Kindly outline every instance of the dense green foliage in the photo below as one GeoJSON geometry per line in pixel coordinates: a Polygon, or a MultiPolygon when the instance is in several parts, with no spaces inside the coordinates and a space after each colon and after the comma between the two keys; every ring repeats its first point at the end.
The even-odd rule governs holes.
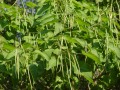
{"type": "Polygon", "coordinates": [[[17,1],[13,3],[12,0],[9,0],[9,2],[0,0],[0,62],[0,89],[11,90],[30,90],[28,89],[35,90],[33,89],[40,90],[111,90],[120,89],[119,83],[120,81],[120,48],[120,4],[119,0],[57,0],[35,0],[35,2],[23,2],[23,0],[17,4],[17,1]]]}

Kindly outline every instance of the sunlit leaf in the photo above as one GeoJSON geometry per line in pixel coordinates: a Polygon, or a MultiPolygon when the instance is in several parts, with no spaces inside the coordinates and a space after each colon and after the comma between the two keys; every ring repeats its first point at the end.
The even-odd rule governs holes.
{"type": "Polygon", "coordinates": [[[70,43],[76,43],[76,40],[73,38],[67,35],[65,35],[63,36],[65,40],[66,40],[70,43]]]}
{"type": "Polygon", "coordinates": [[[4,49],[11,51],[15,49],[15,47],[13,45],[5,43],[3,46],[4,49]]]}
{"type": "Polygon", "coordinates": [[[56,49],[52,52],[55,54],[58,55],[62,54],[61,53],[60,49],[56,49]]]}
{"type": "Polygon", "coordinates": [[[30,14],[28,18],[27,16],[28,21],[31,25],[31,27],[34,23],[34,17],[31,15],[30,14]]]}
{"type": "Polygon", "coordinates": [[[81,74],[80,73],[80,71],[77,67],[75,63],[72,64],[74,71],[74,73],[77,75],[81,74]]]}
{"type": "Polygon", "coordinates": [[[57,76],[56,77],[56,82],[62,82],[62,81],[61,77],[57,76]]]}
{"type": "Polygon", "coordinates": [[[11,51],[11,52],[7,54],[6,59],[9,59],[15,56],[15,50],[11,51]]]}
{"type": "Polygon", "coordinates": [[[84,47],[88,44],[87,43],[84,39],[74,38],[78,44],[82,46],[83,47],[84,47]]]}
{"type": "Polygon", "coordinates": [[[55,49],[47,49],[43,52],[50,58],[54,50],[55,49]]]}
{"type": "Polygon", "coordinates": [[[37,7],[36,6],[36,4],[35,3],[28,1],[30,2],[26,2],[26,5],[31,8],[37,7]]]}
{"type": "Polygon", "coordinates": [[[25,49],[32,47],[33,46],[29,43],[24,43],[23,46],[24,50],[25,49]]]}
{"type": "Polygon", "coordinates": [[[100,64],[101,63],[98,57],[94,54],[90,52],[88,52],[82,51],[82,54],[88,57],[93,60],[97,63],[100,64]]]}
{"type": "Polygon", "coordinates": [[[64,30],[64,28],[62,24],[60,23],[55,23],[55,27],[54,34],[56,35],[64,30]]]}
{"type": "Polygon", "coordinates": [[[6,39],[2,36],[0,34],[0,44],[7,42],[6,41],[6,39]]]}
{"type": "Polygon", "coordinates": [[[49,57],[46,53],[40,51],[40,50],[36,50],[33,52],[42,56],[42,58],[46,59],[48,62],[50,58],[49,57]]]}
{"type": "Polygon", "coordinates": [[[81,75],[85,77],[85,79],[86,79],[91,83],[93,83],[92,74],[92,72],[81,72],[81,75]]]}
{"type": "Polygon", "coordinates": [[[48,66],[46,67],[46,71],[47,70],[51,69],[57,65],[57,62],[55,57],[53,55],[50,60],[48,62],[48,66]]]}

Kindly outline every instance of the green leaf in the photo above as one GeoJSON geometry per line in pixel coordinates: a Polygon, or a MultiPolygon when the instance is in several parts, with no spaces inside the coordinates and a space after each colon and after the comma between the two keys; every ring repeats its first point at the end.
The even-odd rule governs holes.
{"type": "Polygon", "coordinates": [[[30,15],[27,17],[28,22],[32,25],[30,26],[33,26],[34,22],[34,16],[30,15]]]}
{"type": "Polygon", "coordinates": [[[55,23],[55,27],[54,34],[56,35],[64,30],[64,28],[62,24],[60,23],[55,23]]]}
{"type": "Polygon", "coordinates": [[[100,64],[101,63],[98,57],[94,54],[90,52],[87,52],[87,53],[83,51],[82,50],[82,54],[88,57],[93,60],[97,63],[100,64]]]}
{"type": "Polygon", "coordinates": [[[7,72],[6,66],[2,64],[2,66],[0,63],[0,72],[3,72],[1,73],[6,72],[7,72]]]}
{"type": "Polygon", "coordinates": [[[3,48],[4,49],[11,51],[15,49],[15,47],[14,46],[10,44],[4,43],[3,48]]]}
{"type": "Polygon", "coordinates": [[[46,70],[48,70],[56,66],[57,64],[57,62],[55,56],[52,56],[50,60],[49,60],[47,65],[48,65],[46,68],[46,70]]]}
{"type": "Polygon", "coordinates": [[[0,34],[0,44],[3,43],[7,42],[6,41],[6,39],[2,36],[0,34]]]}
{"type": "Polygon", "coordinates": [[[73,66],[74,72],[77,76],[78,75],[80,74],[80,71],[77,67],[75,63],[72,63],[72,68],[73,66]]]}
{"type": "Polygon", "coordinates": [[[75,39],[74,38],[67,35],[65,35],[62,37],[70,43],[77,43],[75,39]]]}
{"type": "Polygon", "coordinates": [[[120,58],[120,48],[116,46],[113,45],[113,43],[109,43],[108,47],[113,53],[114,51],[114,55],[115,53],[117,57],[120,58]]]}
{"type": "Polygon", "coordinates": [[[64,39],[68,41],[70,43],[74,43],[75,45],[75,43],[83,47],[85,47],[87,43],[84,39],[82,39],[71,37],[67,35],[64,35],[64,39]]]}
{"type": "Polygon", "coordinates": [[[84,47],[88,44],[87,43],[84,39],[74,38],[76,40],[77,44],[82,45],[80,46],[84,47]]]}
{"type": "Polygon", "coordinates": [[[54,15],[50,13],[47,13],[40,18],[36,20],[36,24],[38,24],[42,25],[55,22],[57,20],[55,16],[56,15],[54,15]]]}
{"type": "Polygon", "coordinates": [[[80,26],[90,26],[90,24],[89,23],[84,21],[80,18],[76,18],[75,22],[76,21],[80,26]]]}
{"type": "Polygon", "coordinates": [[[50,58],[54,50],[55,49],[47,49],[43,52],[50,58]]]}
{"type": "Polygon", "coordinates": [[[58,55],[62,54],[61,53],[60,49],[56,49],[52,52],[55,54],[58,55]]]}
{"type": "Polygon", "coordinates": [[[54,33],[50,31],[50,32],[47,33],[47,37],[50,38],[54,37],[54,33]]]}
{"type": "Polygon", "coordinates": [[[92,74],[91,70],[90,72],[81,72],[81,75],[85,77],[90,83],[93,83],[92,74]]]}
{"type": "Polygon", "coordinates": [[[104,23],[105,22],[109,21],[109,18],[106,16],[102,16],[101,19],[104,23]]]}
{"type": "Polygon", "coordinates": [[[77,75],[81,75],[85,77],[90,83],[93,83],[92,77],[92,73],[90,67],[87,66],[89,65],[84,62],[79,61],[81,62],[79,62],[80,66],[80,71],[75,64],[76,63],[72,63],[73,69],[74,69],[74,73],[77,75]]]}
{"type": "Polygon", "coordinates": [[[38,64],[36,63],[34,64],[30,64],[29,69],[32,76],[34,80],[37,80],[38,74],[38,64]]]}
{"type": "Polygon", "coordinates": [[[41,75],[45,72],[43,71],[47,71],[45,69],[46,67],[46,61],[39,61],[38,66],[38,71],[39,75],[41,75]]]}
{"type": "Polygon", "coordinates": [[[96,3],[103,2],[103,0],[96,0],[96,3]]]}
{"type": "Polygon", "coordinates": [[[41,44],[45,43],[45,41],[41,39],[37,39],[37,43],[43,45],[41,44]]]}
{"type": "Polygon", "coordinates": [[[24,43],[23,46],[24,49],[31,48],[33,46],[29,43],[24,43]]]}
{"type": "Polygon", "coordinates": [[[0,61],[5,59],[4,58],[4,57],[1,53],[0,55],[0,61]]]}
{"type": "Polygon", "coordinates": [[[33,52],[42,56],[42,57],[48,61],[49,61],[50,58],[49,57],[46,53],[40,51],[40,50],[36,50],[33,52]]]}
{"type": "Polygon", "coordinates": [[[36,6],[36,4],[32,2],[28,1],[30,2],[26,2],[26,6],[30,7],[31,8],[37,7],[36,6]]]}
{"type": "Polygon", "coordinates": [[[42,25],[55,22],[56,21],[55,16],[51,16],[47,18],[45,18],[45,19],[41,21],[41,25],[42,25]]]}
{"type": "Polygon", "coordinates": [[[41,7],[38,8],[35,15],[35,19],[39,18],[39,17],[43,16],[44,13],[49,10],[49,5],[47,4],[45,5],[43,5],[41,9],[41,7]]]}
{"type": "Polygon", "coordinates": [[[15,56],[15,50],[11,51],[10,54],[9,52],[5,58],[8,59],[9,59],[15,56]]]}
{"type": "Polygon", "coordinates": [[[62,82],[64,81],[60,78],[62,77],[56,76],[56,80],[54,81],[58,82],[62,82]]]}
{"type": "Polygon", "coordinates": [[[114,22],[118,29],[120,29],[120,24],[118,22],[114,22]]]}
{"type": "Polygon", "coordinates": [[[79,61],[80,69],[81,72],[90,72],[92,70],[89,66],[89,64],[88,64],[83,61],[79,61]]]}

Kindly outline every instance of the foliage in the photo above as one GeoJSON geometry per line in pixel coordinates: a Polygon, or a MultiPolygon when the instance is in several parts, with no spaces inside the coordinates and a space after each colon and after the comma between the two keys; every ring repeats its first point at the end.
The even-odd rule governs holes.
{"type": "Polygon", "coordinates": [[[85,0],[37,0],[34,2],[31,1],[27,2],[20,1],[19,4],[14,3],[13,5],[7,4],[1,1],[0,6],[0,89],[28,89],[35,90],[33,89],[50,90],[88,90],[96,90],[116,89],[120,88],[119,84],[120,78],[119,69],[120,59],[120,20],[119,1],[107,0],[108,1],[98,0],[93,1],[85,0]]]}

